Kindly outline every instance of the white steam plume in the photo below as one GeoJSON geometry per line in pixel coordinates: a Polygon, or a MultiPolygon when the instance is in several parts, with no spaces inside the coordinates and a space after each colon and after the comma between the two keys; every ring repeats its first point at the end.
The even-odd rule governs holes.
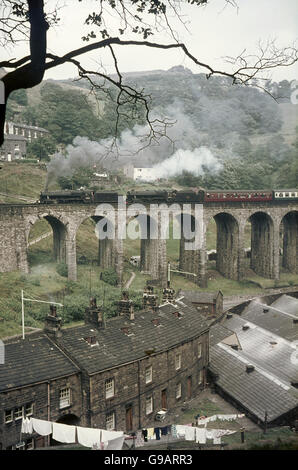
{"type": "Polygon", "coordinates": [[[179,149],[173,155],[158,164],[153,166],[153,170],[156,178],[164,178],[176,176],[183,173],[185,171],[197,176],[205,174],[205,169],[216,172],[220,170],[222,166],[218,159],[217,159],[207,147],[200,147],[193,150],[194,151],[179,149]]]}

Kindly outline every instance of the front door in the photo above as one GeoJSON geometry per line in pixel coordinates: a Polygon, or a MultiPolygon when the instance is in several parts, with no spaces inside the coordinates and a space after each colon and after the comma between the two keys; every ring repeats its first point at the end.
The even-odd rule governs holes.
{"type": "Polygon", "coordinates": [[[163,409],[167,409],[167,391],[165,388],[163,391],[162,389],[161,396],[161,401],[162,407],[163,409]]]}
{"type": "Polygon", "coordinates": [[[132,407],[130,404],[126,409],[126,431],[131,431],[133,428],[132,409],[132,407]]]}

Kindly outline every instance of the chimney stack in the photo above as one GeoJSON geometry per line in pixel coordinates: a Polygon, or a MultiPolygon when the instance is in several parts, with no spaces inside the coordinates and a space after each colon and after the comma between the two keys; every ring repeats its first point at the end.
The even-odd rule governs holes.
{"type": "Polygon", "coordinates": [[[134,307],[132,303],[130,306],[130,315],[129,317],[130,321],[134,321],[135,320],[134,307]]]}
{"type": "Polygon", "coordinates": [[[122,294],[122,298],[118,303],[118,312],[120,316],[125,315],[129,317],[130,317],[131,308],[132,302],[133,301],[129,300],[128,293],[125,291],[123,291],[122,294]]]}
{"type": "Polygon", "coordinates": [[[173,302],[175,297],[175,290],[169,287],[163,289],[162,298],[162,302],[165,303],[169,302],[173,302]]]}
{"type": "Polygon", "coordinates": [[[45,320],[44,331],[50,335],[51,335],[57,338],[61,337],[62,333],[61,330],[62,322],[62,318],[58,317],[57,316],[56,306],[51,304],[50,307],[50,312],[47,316],[45,320]]]}
{"type": "Polygon", "coordinates": [[[147,309],[148,308],[153,310],[154,312],[157,308],[157,303],[158,297],[155,293],[154,295],[154,290],[152,286],[148,285],[144,288],[143,299],[143,309],[147,309]]]}
{"type": "Polygon", "coordinates": [[[103,318],[101,310],[98,306],[97,308],[96,298],[92,297],[91,299],[90,297],[90,305],[85,310],[84,321],[85,319],[85,324],[91,324],[96,327],[99,328],[103,327],[103,318]]]}

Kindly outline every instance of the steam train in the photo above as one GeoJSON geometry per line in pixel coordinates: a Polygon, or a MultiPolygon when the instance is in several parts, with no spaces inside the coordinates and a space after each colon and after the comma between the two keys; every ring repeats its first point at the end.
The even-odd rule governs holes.
{"type": "MultiPolygon", "coordinates": [[[[284,190],[214,190],[208,191],[200,189],[198,190],[183,190],[179,191],[175,190],[145,191],[128,191],[126,197],[126,204],[139,203],[147,204],[156,203],[204,203],[227,202],[263,202],[293,200],[298,200],[298,189],[284,190]]],[[[117,192],[82,190],[66,190],[64,191],[42,192],[40,195],[39,203],[44,204],[66,204],[78,203],[82,204],[117,203],[118,199],[121,195],[117,192]]]]}
{"type": "Polygon", "coordinates": [[[198,190],[168,191],[131,191],[127,193],[127,203],[139,202],[142,203],[151,202],[182,203],[202,203],[225,202],[264,202],[268,201],[297,200],[298,198],[298,189],[284,190],[211,190],[207,191],[202,189],[198,190]]]}
{"type": "Polygon", "coordinates": [[[39,203],[44,204],[71,204],[75,203],[79,204],[104,203],[118,203],[118,193],[116,192],[99,191],[85,190],[65,190],[63,191],[42,192],[40,195],[39,203]]]}

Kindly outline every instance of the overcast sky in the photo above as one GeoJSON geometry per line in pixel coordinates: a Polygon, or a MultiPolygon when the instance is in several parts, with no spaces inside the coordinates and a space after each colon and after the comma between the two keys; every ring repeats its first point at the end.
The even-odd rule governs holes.
{"type": "MultiPolygon", "coordinates": [[[[183,7],[183,13],[189,15],[188,32],[177,22],[175,26],[180,38],[200,61],[208,63],[213,67],[225,69],[229,67],[224,62],[223,58],[227,56],[237,56],[244,48],[249,53],[255,53],[257,49],[257,44],[259,40],[265,41],[276,38],[278,46],[292,45],[296,41],[297,46],[298,16],[298,0],[237,0],[239,9],[226,5],[225,0],[210,0],[210,4],[203,7],[187,6],[183,7]]],[[[87,31],[83,24],[85,19],[89,12],[96,11],[97,2],[93,0],[85,0],[81,2],[74,0],[55,1],[49,0],[49,4],[68,5],[60,11],[61,24],[48,32],[48,51],[60,55],[86,44],[82,42],[81,37],[87,31]]],[[[168,69],[175,65],[183,65],[189,68],[194,72],[203,72],[197,66],[184,57],[183,53],[178,51],[163,51],[133,46],[114,48],[118,55],[120,68],[122,72],[161,69],[168,69]]],[[[113,71],[110,53],[101,50],[80,58],[82,64],[96,71],[102,63],[109,73],[113,71]]],[[[76,68],[70,64],[57,67],[46,73],[45,78],[63,79],[77,75],[76,68]]],[[[274,80],[291,79],[298,79],[298,65],[287,68],[275,69],[271,76],[274,80]]],[[[20,57],[28,52],[25,46],[20,46],[5,56],[20,57]]],[[[158,38],[163,43],[174,42],[165,35],[158,38]]]]}

